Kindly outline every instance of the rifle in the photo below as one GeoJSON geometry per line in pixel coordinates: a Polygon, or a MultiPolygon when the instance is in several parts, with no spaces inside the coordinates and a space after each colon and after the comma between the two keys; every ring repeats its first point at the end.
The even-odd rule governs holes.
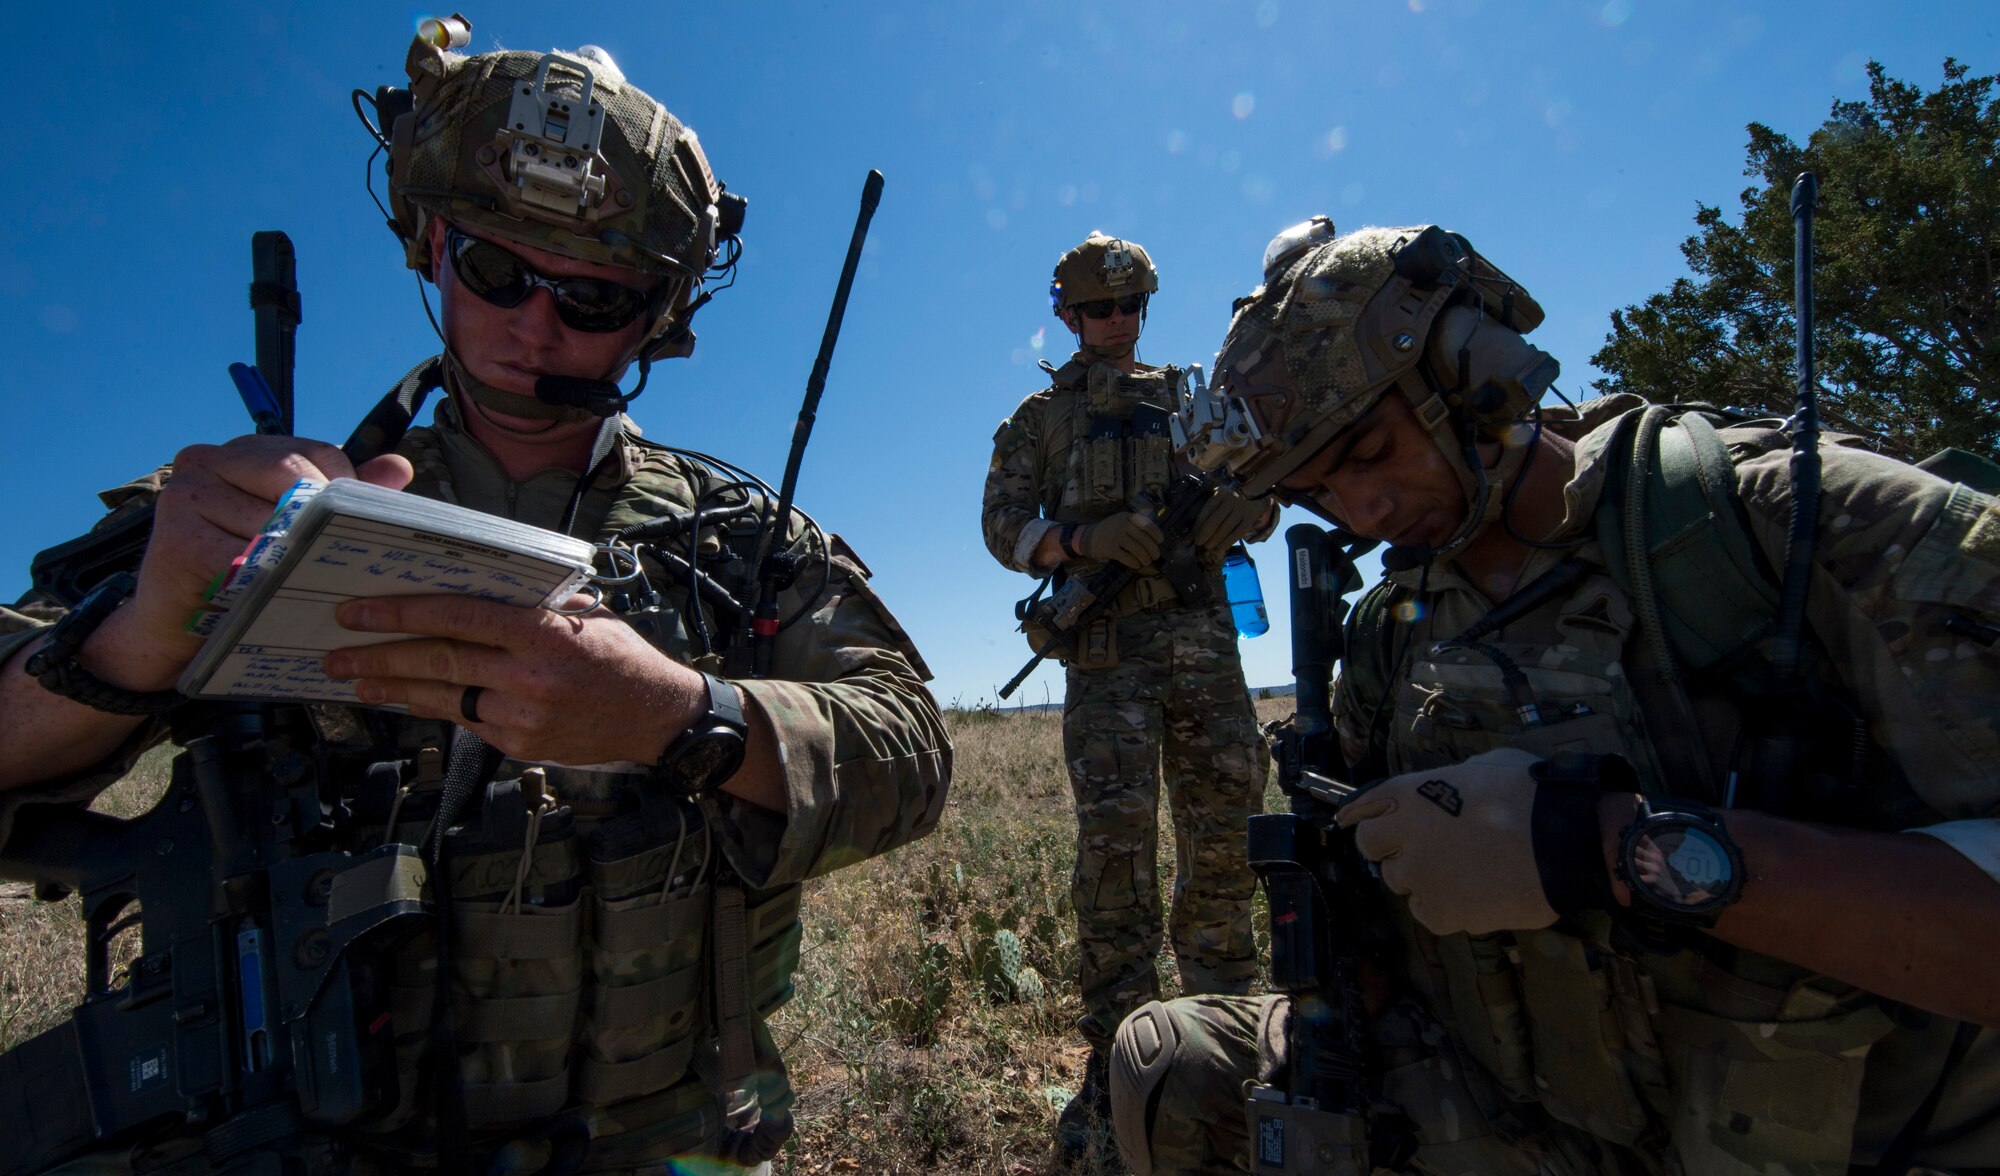
{"type": "Polygon", "coordinates": [[[61,805],[24,806],[0,860],[0,877],[35,882],[38,898],[81,892],[87,943],[85,998],[69,1019],[0,1056],[0,1110],[15,1126],[15,1143],[0,1162],[2,1176],[38,1172],[98,1146],[199,1142],[204,1171],[276,1173],[282,1157],[299,1155],[310,1173],[335,1170],[329,1145],[311,1131],[364,1122],[397,1104],[395,1044],[389,1034],[386,951],[430,918],[423,865],[414,846],[390,844],[360,855],[334,849],[351,814],[342,797],[398,787],[403,765],[333,758],[303,708],[228,704],[184,704],[172,713],[173,740],[182,745],[165,795],[147,815],[126,821],[61,805]],[[120,965],[110,945],[136,923],[141,941],[137,958],[120,965]]]}
{"type": "MultiPolygon", "coordinates": [[[[998,692],[999,699],[1006,700],[1047,657],[1071,649],[1075,639],[1108,611],[1126,589],[1144,573],[1116,561],[1090,577],[1071,577],[1046,601],[1031,597],[1018,608],[1022,631],[1029,635],[1035,654],[998,692]]],[[[1189,538],[1199,512],[1218,488],[1213,478],[1182,475],[1169,485],[1163,499],[1150,504],[1148,513],[1164,537],[1159,567],[1183,602],[1195,606],[1213,600],[1212,587],[1189,538]]],[[[1164,429],[1165,410],[1142,404],[1132,414],[1135,427],[1145,427],[1141,415],[1159,414],[1164,429]]]]}
{"type": "Polygon", "coordinates": [[[1397,932],[1387,918],[1381,891],[1348,832],[1337,827],[1334,814],[1358,790],[1338,778],[1346,773],[1331,718],[1330,685],[1333,665],[1343,655],[1341,624],[1348,608],[1344,597],[1359,585],[1353,559],[1373,543],[1336,546],[1333,535],[1309,523],[1286,530],[1291,572],[1292,643],[1297,706],[1291,720],[1270,727],[1279,785],[1291,802],[1291,812],[1253,815],[1248,822],[1248,858],[1265,886],[1272,920],[1272,986],[1293,1000],[1289,1029],[1290,1078],[1287,1086],[1257,1085],[1246,1100],[1254,1174],[1313,1173],[1360,1176],[1380,1168],[1402,1171],[1415,1151],[1414,1131],[1406,1117],[1382,1099],[1380,1064],[1364,1029],[1367,1015],[1361,985],[1362,964],[1393,950],[1397,932]]]}

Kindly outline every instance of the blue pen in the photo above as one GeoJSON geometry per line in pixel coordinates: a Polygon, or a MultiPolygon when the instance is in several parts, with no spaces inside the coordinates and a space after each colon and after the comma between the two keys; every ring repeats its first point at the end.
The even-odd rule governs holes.
{"type": "Polygon", "coordinates": [[[240,363],[231,363],[228,370],[243,402],[255,424],[255,431],[260,434],[280,434],[284,432],[281,413],[275,395],[257,367],[240,363]]]}

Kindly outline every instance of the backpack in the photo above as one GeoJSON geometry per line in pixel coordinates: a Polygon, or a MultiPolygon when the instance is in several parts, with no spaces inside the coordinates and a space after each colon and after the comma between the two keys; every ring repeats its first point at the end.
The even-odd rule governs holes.
{"type": "MultiPolygon", "coordinates": [[[[1628,595],[1653,661],[1673,678],[1718,666],[1728,667],[1737,683],[1754,695],[1767,685],[1769,664],[1761,643],[1774,629],[1778,600],[1778,571],[1767,566],[1751,535],[1737,490],[1733,455],[1716,422],[1735,432],[1761,426],[1765,449],[1784,442],[1779,421],[1742,419],[1701,407],[1652,405],[1622,413],[1606,452],[1613,465],[1596,516],[1597,538],[1614,582],[1628,595]]],[[[1384,578],[1366,592],[1349,619],[1344,664],[1359,698],[1380,699],[1388,688],[1396,585],[1384,578]]],[[[2000,493],[2000,463],[1951,447],[1915,463],[1918,468],[1989,494],[2000,493]]]]}

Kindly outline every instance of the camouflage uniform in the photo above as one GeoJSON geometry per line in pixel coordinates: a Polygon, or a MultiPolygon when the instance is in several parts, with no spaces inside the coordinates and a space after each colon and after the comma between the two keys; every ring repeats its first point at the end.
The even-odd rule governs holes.
{"type": "MultiPolygon", "coordinates": [[[[1571,917],[1544,931],[1434,936],[1397,906],[1404,942],[1401,996],[1370,1025],[1383,1049],[1388,1096],[1417,1121],[1421,1172],[1840,1173],[1877,1159],[1931,1090],[1957,1025],[1696,933],[1680,950],[1640,952],[1599,913],[1571,917]]],[[[1798,802],[1780,816],[1888,831],[1992,820],[2000,807],[2000,655],[1943,629],[1945,614],[2000,624],[2000,510],[1991,498],[1865,451],[1828,446],[1808,623],[1819,648],[1811,673],[1851,696],[1872,741],[1859,796],[1798,802]]],[[[1660,764],[1688,751],[1720,770],[1749,717],[1740,696],[1713,675],[1686,678],[1689,707],[1667,706],[1643,657],[1627,595],[1599,573],[1487,639],[1526,670],[1542,706],[1581,716],[1580,748],[1630,757],[1649,793],[1663,786],[1660,764]]],[[[1350,632],[1350,663],[1378,650],[1390,684],[1377,741],[1395,773],[1446,765],[1521,739],[1519,723],[1493,664],[1461,650],[1430,651],[1489,611],[1490,604],[1448,565],[1393,574],[1381,632],[1350,632]]],[[[1261,1010],[1251,1003],[1149,1005],[1138,1046],[1169,1034],[1180,1043],[1151,1115],[1152,1172],[1249,1170],[1241,1080],[1282,1071],[1285,1039],[1270,1023],[1289,1003],[1273,999],[1261,1010]]],[[[1947,1085],[1915,1162],[1931,1168],[1991,1170],[2000,1165],[2000,1033],[1982,1029],[1947,1085]]],[[[1788,451],[1769,429],[1727,429],[1750,533],[1769,566],[1783,566],[1789,504],[1788,451]]],[[[1582,436],[1565,498],[1567,533],[1590,533],[1612,465],[1605,452],[1615,424],[1601,424],[1582,436]]],[[[1346,755],[1360,761],[1379,696],[1344,669],[1334,704],[1346,755]]],[[[1563,553],[1537,552],[1520,582],[1545,572],[1563,553]]],[[[1844,730],[1822,741],[1844,760],[1852,746],[1844,730]]],[[[1594,541],[1578,552],[1603,567],[1594,541]]]]}
{"type": "MultiPolygon", "coordinates": [[[[1247,817],[1261,807],[1267,764],[1235,646],[1235,629],[1220,590],[1219,553],[1206,553],[1216,604],[1184,608],[1162,576],[1143,575],[1083,641],[1086,651],[1067,668],[1063,741],[1078,819],[1078,849],[1071,891],[1078,922],[1087,1037],[1102,1047],[1122,1016],[1159,994],[1155,961],[1164,934],[1155,874],[1160,771],[1163,762],[1178,849],[1171,936],[1185,992],[1245,992],[1256,972],[1249,911],[1256,880],[1247,865],[1243,838],[1247,817]]],[[[984,491],[983,534],[990,552],[1007,567],[1035,574],[1028,555],[1053,525],[1093,521],[1123,511],[1132,492],[1161,489],[1171,469],[1171,447],[1123,441],[1122,471],[1108,474],[1128,492],[1107,488],[1103,462],[1093,478],[1087,438],[1089,417],[1127,414],[1140,402],[1168,407],[1162,369],[1140,366],[1136,379],[1076,358],[1055,373],[1053,386],[1026,399],[999,428],[984,491]]],[[[1065,575],[1093,575],[1102,563],[1075,559],[1061,569],[1065,575]]]]}
{"type": "MultiPolygon", "coordinates": [[[[790,1134],[793,1092],[764,1020],[789,997],[799,949],[800,881],[901,845],[930,831],[944,804],[952,752],[920,656],[869,586],[864,568],[836,536],[829,559],[794,533],[795,549],[810,556],[782,600],[782,615],[812,609],[776,638],[771,677],[734,683],[767,714],[783,749],[787,811],[775,813],[722,796],[667,803],[641,821],[642,775],[550,766],[547,790],[574,815],[574,838],[536,843],[524,866],[521,847],[454,857],[454,1012],[474,1155],[558,1114],[582,1117],[593,1137],[585,1172],[655,1172],[710,1170],[698,1156],[754,1168],[790,1134]],[[710,926],[720,877],[735,876],[745,895],[753,1068],[733,1111],[724,1107],[710,926]],[[502,902],[519,869],[525,870],[528,902],[502,902]]],[[[412,429],[399,449],[417,468],[411,491],[553,528],[578,482],[576,472],[551,468],[516,484],[457,423],[453,401],[443,403],[433,429],[412,429]]],[[[393,1008],[403,1102],[384,1121],[348,1134],[362,1170],[439,1166],[431,1108],[416,1066],[429,1044],[433,939],[427,930],[398,951],[393,1008]]],[[[628,422],[578,512],[575,533],[602,541],[633,522],[689,508],[702,490],[729,479],[643,440],[628,422]]],[[[140,751],[166,737],[163,722],[151,721],[102,767],[72,781],[0,794],[0,843],[22,803],[84,801],[125,774],[140,751]]],[[[394,722],[398,751],[437,764],[451,728],[431,720],[394,722]]],[[[355,849],[422,838],[428,820],[407,818],[356,830],[355,849]]],[[[652,640],[676,659],[720,674],[715,655],[691,658],[686,626],[675,624],[652,640]]],[[[651,565],[650,581],[677,596],[675,575],[651,565]]],[[[721,546],[706,528],[700,545],[716,569],[721,546]]],[[[31,631],[0,642],[5,658],[31,631]]],[[[578,699],[578,721],[588,721],[589,699],[578,699]]]]}

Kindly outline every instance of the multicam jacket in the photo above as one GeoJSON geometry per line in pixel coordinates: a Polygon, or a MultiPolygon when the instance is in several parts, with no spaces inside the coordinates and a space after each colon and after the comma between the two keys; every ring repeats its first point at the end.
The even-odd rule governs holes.
{"type": "MultiPolygon", "coordinates": [[[[1159,497],[1172,478],[1182,471],[1162,417],[1154,427],[1135,423],[1133,411],[1141,406],[1173,412],[1178,369],[1140,365],[1133,375],[1123,376],[1112,365],[1087,363],[1080,354],[1052,373],[1051,386],[1026,398],[997,429],[982,501],[982,533],[989,551],[1004,567],[1042,577],[1050,572],[1032,567],[1032,552],[1050,530],[1063,524],[1092,522],[1129,509],[1143,496],[1159,497]]],[[[1172,587],[1158,574],[1139,576],[1126,590],[1114,612],[1121,616],[1177,602],[1172,587]]],[[[1060,565],[1066,575],[1089,575],[1103,566],[1101,562],[1078,559],[1060,565]]],[[[1222,551],[1201,552],[1205,567],[1215,570],[1218,585],[1222,551]]],[[[1262,538],[1275,523],[1275,511],[1268,526],[1252,538],[1262,538]]]]}
{"type": "MultiPolygon", "coordinates": [[[[952,753],[920,656],[870,587],[864,567],[836,536],[822,550],[795,525],[792,549],[803,557],[780,614],[801,618],[777,636],[770,677],[734,682],[767,716],[781,744],[787,806],[781,814],[727,798],[660,802],[639,773],[548,766],[536,842],[453,852],[455,1019],[472,1141],[500,1141],[557,1113],[582,1117],[594,1136],[585,1171],[658,1170],[663,1160],[700,1151],[754,1166],[789,1134],[792,1090],[763,1020],[789,997],[799,942],[799,882],[922,837],[937,823],[946,795],[952,753]],[[709,931],[719,879],[734,878],[743,896],[754,1069],[744,1082],[753,1105],[725,1117],[716,1028],[716,983],[709,931]]],[[[515,484],[459,425],[447,400],[431,429],[412,429],[400,448],[417,469],[411,491],[554,528],[579,479],[552,469],[515,484]]],[[[391,1169],[440,1163],[418,1065],[430,1043],[433,940],[427,931],[401,948],[392,982],[402,1102],[387,1118],[349,1136],[360,1153],[391,1169]]],[[[696,497],[729,478],[648,442],[628,423],[579,508],[574,532],[601,541],[632,523],[693,507],[696,497]]],[[[165,738],[164,724],[150,722],[97,770],[75,779],[0,795],[0,841],[21,803],[86,800],[122,776],[145,748],[165,738]]],[[[694,656],[678,577],[650,562],[647,575],[671,605],[648,639],[678,660],[721,674],[716,655],[694,656]]],[[[434,721],[393,720],[395,749],[420,765],[414,793],[436,784],[450,728],[434,721]]],[[[356,803],[355,849],[422,838],[426,822],[401,815],[421,805],[356,803]]],[[[719,540],[704,529],[697,558],[718,574],[726,561],[719,540]]],[[[35,632],[18,613],[8,615],[14,636],[0,640],[0,659],[35,632]]],[[[160,483],[157,476],[106,496],[126,506],[160,483]]],[[[579,721],[589,721],[590,699],[578,699],[579,721]]],[[[721,630],[704,605],[709,632],[721,630]]]]}
{"type": "MultiPolygon", "coordinates": [[[[1603,917],[1582,915],[1543,931],[1437,937],[1405,917],[1406,975],[1462,1048],[1510,1098],[1625,1150],[1650,1172],[1841,1172],[1876,1160],[1933,1087],[1957,1025],[1693,932],[1680,950],[1640,951],[1603,917]]],[[[2000,509],[1992,498],[1858,448],[1823,446],[1823,494],[1807,623],[1818,647],[1811,671],[1855,712],[1827,711],[1819,755],[1845,766],[1865,746],[1858,785],[1799,799],[1786,817],[1881,830],[1924,829],[1991,854],[2000,813],[2000,652],[1943,626],[1947,614],[2000,626],[2000,509]]],[[[1357,763],[1373,748],[1391,772],[1421,771],[1509,744],[1623,754],[1637,766],[1647,791],[1719,803],[1662,766],[1690,749],[1721,778],[1748,716],[1744,695],[1722,674],[1688,677],[1686,707],[1665,706],[1642,654],[1631,602],[1609,574],[1596,574],[1485,640],[1525,671],[1550,726],[1526,732],[1492,659],[1462,647],[1432,648],[1482,617],[1492,605],[1452,566],[1397,572],[1364,614],[1383,623],[1350,631],[1350,659],[1372,649],[1388,675],[1343,672],[1334,703],[1346,754],[1357,763]]],[[[1981,1030],[1943,1094],[1918,1161],[1941,1169],[2000,1166],[2000,1032],[1981,1030]]],[[[1726,429],[1748,529],[1769,568],[1784,567],[1790,496],[1787,448],[1768,429],[1726,429]]],[[[1562,534],[1590,535],[1610,478],[1613,419],[1580,436],[1562,534]]],[[[1525,585],[1570,552],[1542,552],[1520,576],[1525,585]]],[[[1574,552],[1605,566],[1592,540],[1574,552]]],[[[1483,1108],[1495,1131],[1505,1108],[1483,1108]]]]}

